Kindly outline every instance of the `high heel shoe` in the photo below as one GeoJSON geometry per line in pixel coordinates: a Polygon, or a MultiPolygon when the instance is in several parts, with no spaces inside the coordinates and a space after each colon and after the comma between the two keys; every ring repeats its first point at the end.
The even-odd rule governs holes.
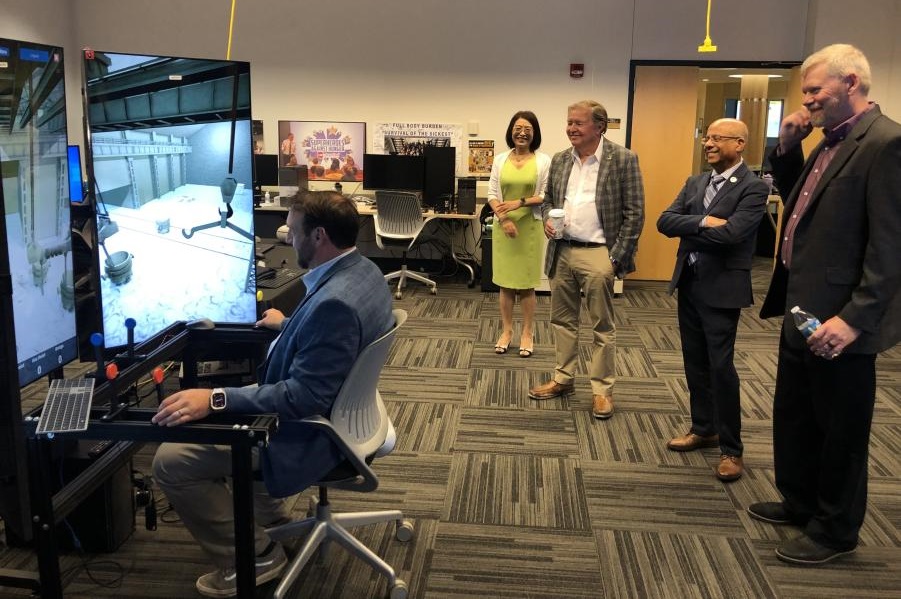
{"type": "MultiPolygon", "coordinates": [[[[509,337],[506,342],[502,344],[499,339],[494,348],[495,354],[503,354],[507,352],[509,345],[511,339],[509,337]]],[[[512,339],[512,334],[511,337],[512,339]]]]}
{"type": "Polygon", "coordinates": [[[521,345],[519,349],[519,356],[522,358],[528,358],[532,356],[533,352],[533,345],[531,337],[527,337],[529,340],[527,347],[524,343],[525,337],[521,339],[521,345]]]}

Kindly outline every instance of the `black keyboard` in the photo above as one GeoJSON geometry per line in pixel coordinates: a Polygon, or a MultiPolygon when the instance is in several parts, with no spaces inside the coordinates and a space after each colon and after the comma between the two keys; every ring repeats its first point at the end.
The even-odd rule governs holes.
{"type": "Polygon", "coordinates": [[[270,269],[263,271],[258,271],[256,278],[256,283],[258,288],[273,289],[279,288],[288,283],[300,277],[302,273],[300,271],[288,268],[282,268],[278,269],[270,269]]]}
{"type": "Polygon", "coordinates": [[[52,379],[36,430],[36,434],[82,431],[87,429],[93,395],[95,378],[78,378],[74,379],[52,379]]]}

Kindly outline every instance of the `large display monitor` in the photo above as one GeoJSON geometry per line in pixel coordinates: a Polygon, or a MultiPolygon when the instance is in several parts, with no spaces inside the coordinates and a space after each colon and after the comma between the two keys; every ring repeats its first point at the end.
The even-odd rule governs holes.
{"type": "Polygon", "coordinates": [[[0,38],[0,201],[4,217],[0,224],[0,382],[0,514],[9,529],[22,537],[31,536],[26,507],[28,487],[19,388],[77,358],[73,286],[67,166],[67,135],[63,53],[60,47],[0,38]]]}
{"type": "Polygon", "coordinates": [[[250,85],[250,70],[247,62],[140,55],[84,50],[84,60],[87,168],[90,194],[96,213],[95,273],[102,321],[90,326],[103,334],[108,353],[119,352],[127,340],[126,318],[135,318],[134,341],[143,341],[176,321],[205,317],[220,322],[252,322],[256,316],[253,235],[253,184],[250,85]]]}
{"type": "Polygon", "coordinates": [[[370,190],[404,190],[421,192],[423,189],[425,160],[423,156],[380,154],[365,154],[366,168],[363,175],[363,188],[370,190]]]}

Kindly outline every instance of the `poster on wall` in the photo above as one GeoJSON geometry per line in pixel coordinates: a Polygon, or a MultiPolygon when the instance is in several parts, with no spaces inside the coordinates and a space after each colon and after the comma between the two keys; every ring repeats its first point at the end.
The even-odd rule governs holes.
{"type": "Polygon", "coordinates": [[[311,121],[279,121],[278,129],[279,137],[279,166],[290,166],[307,165],[309,180],[350,181],[362,182],[366,147],[366,122],[311,121]]]}
{"type": "Polygon", "coordinates": [[[253,154],[265,154],[265,148],[263,130],[263,120],[251,120],[251,126],[253,145],[253,154]]]}
{"type": "Polygon", "coordinates": [[[375,124],[375,132],[373,140],[373,152],[381,154],[393,154],[420,155],[427,146],[457,148],[456,157],[456,172],[460,173],[463,169],[461,164],[464,145],[463,140],[463,126],[458,124],[389,122],[375,124]]]}
{"type": "Polygon", "coordinates": [[[469,149],[468,160],[469,176],[490,176],[492,166],[494,158],[494,140],[468,140],[469,149]]]}

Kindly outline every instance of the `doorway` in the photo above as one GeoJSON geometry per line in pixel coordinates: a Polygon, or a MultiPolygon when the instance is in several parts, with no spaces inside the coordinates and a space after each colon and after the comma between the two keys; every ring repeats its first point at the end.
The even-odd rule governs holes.
{"type": "Polygon", "coordinates": [[[766,171],[765,156],[777,141],[779,123],[783,115],[801,104],[796,63],[693,63],[662,61],[632,61],[630,76],[630,97],[626,145],[638,154],[645,186],[645,223],[639,243],[635,272],[630,277],[645,280],[669,280],[673,272],[678,239],[667,239],[656,231],[656,221],[662,211],[672,203],[688,176],[710,170],[703,158],[700,140],[710,123],[724,116],[739,118],[748,125],[750,133],[744,157],[749,168],[761,174],[766,171]]]}

